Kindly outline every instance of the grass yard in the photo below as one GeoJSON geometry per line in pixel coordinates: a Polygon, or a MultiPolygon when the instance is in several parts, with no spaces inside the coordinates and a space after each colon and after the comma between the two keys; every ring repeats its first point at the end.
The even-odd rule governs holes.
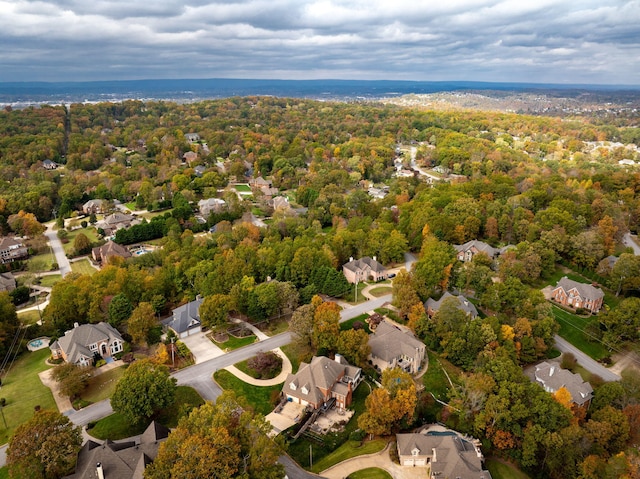
{"type": "Polygon", "coordinates": [[[530,479],[528,475],[513,466],[493,458],[488,458],[485,462],[485,466],[490,473],[493,479],[530,479]]]}
{"type": "Polygon", "coordinates": [[[88,226],[88,227],[66,232],[68,233],[67,239],[69,240],[67,244],[63,243],[63,247],[66,255],[73,249],[74,238],[79,234],[84,233],[91,243],[98,241],[98,237],[96,229],[92,226],[88,226]]]}
{"type": "Polygon", "coordinates": [[[553,304],[552,311],[556,320],[560,326],[559,335],[566,340],[594,359],[599,360],[609,356],[609,351],[604,345],[596,340],[589,337],[585,330],[590,323],[599,321],[593,316],[584,318],[573,314],[558,307],[553,304]]]}
{"type": "Polygon", "coordinates": [[[400,318],[396,312],[387,308],[376,308],[374,311],[384,316],[386,316],[394,321],[398,322],[400,324],[404,324],[405,322],[400,318]]]}
{"type": "Polygon", "coordinates": [[[369,292],[369,294],[374,295],[372,296],[378,297],[386,295],[391,293],[392,292],[392,288],[388,286],[387,287],[383,286],[377,286],[379,287],[372,288],[369,292]]]}
{"type": "Polygon", "coordinates": [[[57,262],[56,261],[55,257],[50,250],[48,252],[32,256],[27,260],[27,271],[49,271],[52,269],[52,265],[57,262]]]}
{"type": "Polygon", "coordinates": [[[9,467],[5,466],[1,468],[0,469],[0,479],[9,479],[9,475],[8,468],[9,467]]]}
{"type": "Polygon", "coordinates": [[[238,397],[244,398],[249,405],[253,407],[255,411],[265,415],[269,414],[274,408],[274,403],[273,398],[277,396],[282,388],[281,385],[262,387],[253,386],[237,378],[237,377],[225,370],[219,370],[214,375],[215,381],[219,384],[222,389],[234,391],[238,397]]]}
{"type": "Polygon", "coordinates": [[[35,352],[25,352],[18,358],[9,372],[3,379],[2,384],[1,396],[6,398],[7,403],[2,412],[7,423],[7,428],[0,428],[0,444],[5,444],[15,429],[33,416],[34,407],[38,405],[43,409],[57,410],[57,408],[50,389],[44,386],[37,374],[50,368],[44,361],[51,355],[50,349],[46,348],[35,352]]]}
{"type": "Polygon", "coordinates": [[[82,260],[69,263],[71,264],[72,272],[90,276],[94,274],[98,271],[90,264],[88,259],[84,259],[82,260]]]}
{"type": "Polygon", "coordinates": [[[389,473],[382,469],[374,467],[357,471],[349,475],[347,479],[394,479],[389,473]]]}
{"type": "Polygon", "coordinates": [[[39,319],[40,321],[40,315],[37,310],[30,310],[32,311],[27,311],[22,313],[18,312],[18,318],[21,323],[26,325],[30,325],[35,324],[39,319]]]}
{"type": "Polygon", "coordinates": [[[115,389],[116,384],[125,371],[125,367],[119,367],[97,375],[91,378],[87,387],[80,396],[85,402],[94,403],[102,400],[111,397],[115,389]]]}
{"type": "Polygon", "coordinates": [[[240,348],[255,342],[256,336],[252,335],[245,337],[241,338],[237,338],[229,334],[229,339],[222,343],[218,343],[214,341],[214,343],[224,350],[225,349],[232,350],[240,348]]]}
{"type": "Polygon", "coordinates": [[[299,354],[296,347],[291,343],[280,348],[289,359],[292,365],[292,369],[294,373],[298,371],[300,362],[299,354]]]}
{"type": "Polygon", "coordinates": [[[39,285],[45,287],[51,287],[61,280],[62,278],[61,274],[52,274],[54,275],[49,275],[41,276],[40,278],[39,285]]]}
{"type": "Polygon", "coordinates": [[[233,187],[239,192],[246,192],[251,193],[252,190],[248,184],[237,184],[233,187]]]}
{"type": "Polygon", "coordinates": [[[426,391],[433,393],[440,400],[446,401],[448,397],[448,392],[451,386],[446,374],[445,369],[452,381],[456,382],[456,377],[459,373],[457,368],[431,351],[427,350],[429,362],[427,372],[423,375],[422,380],[426,391]]]}
{"type": "Polygon", "coordinates": [[[315,462],[310,470],[315,473],[319,473],[345,460],[358,456],[368,454],[372,454],[383,450],[387,443],[387,441],[383,439],[378,439],[361,444],[359,441],[347,441],[334,451],[327,455],[319,461],[315,462]]]}
{"type": "MultiPolygon", "coordinates": [[[[133,424],[122,415],[117,412],[100,420],[88,431],[90,435],[98,439],[106,440],[104,439],[117,440],[141,434],[145,430],[149,423],[144,423],[140,425],[133,424]]],[[[179,418],[188,413],[192,408],[200,406],[204,402],[197,392],[192,388],[187,386],[178,386],[176,392],[176,399],[173,406],[161,411],[157,419],[162,424],[168,427],[174,427],[177,425],[179,418]]]]}
{"type": "Polygon", "coordinates": [[[370,335],[371,331],[368,325],[365,321],[369,316],[368,314],[364,313],[344,322],[340,323],[340,330],[345,330],[352,329],[355,322],[360,321],[363,325],[366,332],[370,335]]]}

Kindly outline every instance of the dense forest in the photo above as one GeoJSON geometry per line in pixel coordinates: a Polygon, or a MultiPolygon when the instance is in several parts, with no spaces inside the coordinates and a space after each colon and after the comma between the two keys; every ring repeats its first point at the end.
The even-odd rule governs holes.
{"type": "MultiPolygon", "coordinates": [[[[163,211],[148,222],[117,233],[115,240],[123,245],[162,237],[156,251],[126,260],[115,259],[92,276],[71,274],[55,285],[41,326],[33,327],[30,336],[63,334],[75,322],[109,321],[121,327],[128,319],[109,316],[114,297],[129,304],[128,311],[148,302],[158,316],[166,316],[171,308],[201,295],[205,298],[202,322],[213,329],[224,324],[229,310],[259,321],[308,308],[317,293],[338,298],[353,291],[340,269],[352,257],[373,256],[386,265],[403,263],[405,251],[419,257],[411,271],[397,275],[392,288],[398,314],[432,350],[456,366],[460,372],[446,399],[451,406],[432,418],[480,438],[491,451],[517,463],[535,477],[636,477],[640,462],[635,448],[640,428],[640,380],[636,374],[626,374],[618,384],[592,380],[596,395],[589,410],[573,407],[560,397],[553,397],[525,376],[522,367],[551,356],[558,325],[549,303],[540,291],[563,268],[570,268],[607,288],[607,307],[590,326],[589,334],[612,350],[631,349],[640,338],[639,301],[640,260],[621,244],[625,233],[636,233],[640,214],[640,173],[633,164],[640,160],[633,117],[609,123],[602,119],[537,117],[494,112],[431,111],[387,105],[330,103],[309,100],[249,97],[184,104],[133,101],[0,111],[0,227],[6,235],[30,212],[40,222],[71,217],[90,199],[134,204],[136,210],[163,211]],[[484,312],[478,320],[467,321],[456,308],[445,308],[430,320],[422,303],[449,290],[464,293],[484,312]],[[456,262],[454,246],[477,239],[497,247],[511,245],[495,264],[482,254],[469,263],[456,262]],[[288,197],[292,209],[275,209],[259,189],[243,199],[233,187],[259,177],[268,178],[279,195],[288,197]],[[225,199],[225,209],[199,221],[196,212],[198,199],[214,197],[225,199]],[[399,175],[412,164],[433,173],[430,182],[419,174],[399,175]],[[372,185],[386,191],[383,198],[373,198],[368,191],[372,185]],[[42,164],[48,158],[60,166],[49,171],[42,164]],[[265,218],[265,226],[257,226],[254,217],[265,218]]],[[[316,352],[349,354],[353,344],[346,341],[323,345],[301,344],[301,358],[316,352]]],[[[402,427],[420,426],[418,413],[402,427]]]]}

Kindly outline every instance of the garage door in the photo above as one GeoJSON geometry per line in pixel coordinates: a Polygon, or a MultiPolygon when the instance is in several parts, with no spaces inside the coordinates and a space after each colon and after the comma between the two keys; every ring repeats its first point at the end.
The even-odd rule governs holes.
{"type": "Polygon", "coordinates": [[[415,465],[418,466],[426,466],[426,459],[416,459],[415,461],[415,465]]]}

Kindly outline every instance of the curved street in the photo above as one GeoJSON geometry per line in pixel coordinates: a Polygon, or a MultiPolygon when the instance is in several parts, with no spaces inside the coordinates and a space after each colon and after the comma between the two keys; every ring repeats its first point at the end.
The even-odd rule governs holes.
{"type": "Polygon", "coordinates": [[[561,352],[569,352],[573,354],[579,364],[591,373],[600,376],[605,381],[617,381],[621,379],[621,377],[608,369],[568,342],[556,334],[555,339],[556,348],[561,352]]]}

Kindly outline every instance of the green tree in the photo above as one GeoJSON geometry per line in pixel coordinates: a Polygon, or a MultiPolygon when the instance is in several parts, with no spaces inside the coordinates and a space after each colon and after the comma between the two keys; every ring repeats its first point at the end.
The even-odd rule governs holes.
{"type": "Polygon", "coordinates": [[[311,350],[313,343],[313,332],[314,316],[317,305],[312,303],[298,307],[293,314],[289,323],[289,331],[291,332],[294,345],[299,349],[304,351],[311,350]]]}
{"type": "Polygon", "coordinates": [[[392,291],[393,304],[400,309],[400,314],[404,317],[408,316],[413,306],[417,304],[421,304],[420,298],[418,296],[414,287],[411,274],[404,270],[400,270],[393,282],[392,291]]]}
{"type": "Polygon", "coordinates": [[[603,337],[605,343],[614,345],[629,341],[637,341],[640,337],[640,316],[638,313],[640,306],[640,299],[633,297],[623,299],[616,308],[603,315],[601,322],[605,329],[603,337]]]}
{"type": "Polygon", "coordinates": [[[145,359],[136,361],[129,366],[117,384],[111,400],[112,409],[123,415],[130,421],[138,424],[147,420],[160,410],[173,404],[175,398],[176,384],[176,379],[170,377],[168,368],[145,359]]]}
{"type": "Polygon", "coordinates": [[[312,342],[316,351],[321,350],[331,351],[335,349],[335,343],[340,331],[339,323],[340,315],[340,308],[335,302],[324,302],[317,307],[314,314],[313,330],[312,335],[312,342]]]}
{"type": "Polygon", "coordinates": [[[88,237],[83,233],[79,233],[74,239],[73,245],[74,251],[75,249],[76,254],[80,255],[88,253],[91,249],[91,243],[88,237]]]}
{"type": "Polygon", "coordinates": [[[228,314],[230,309],[231,301],[230,297],[228,295],[220,294],[205,297],[199,309],[200,317],[203,325],[212,329],[212,330],[216,330],[227,324],[228,320],[228,314]]]}
{"type": "Polygon", "coordinates": [[[18,331],[19,322],[15,306],[8,292],[0,292],[0,357],[4,358],[9,351],[14,338],[18,331]]]}
{"type": "Polygon", "coordinates": [[[128,319],[133,311],[133,306],[131,302],[124,293],[119,293],[112,298],[108,308],[109,322],[112,326],[117,327],[122,323],[128,319]]]}
{"type": "Polygon", "coordinates": [[[358,366],[362,368],[366,366],[368,357],[370,353],[371,349],[368,343],[369,336],[364,329],[355,330],[353,329],[348,329],[340,332],[337,342],[336,351],[347,359],[348,363],[358,366]]]}
{"type": "Polygon", "coordinates": [[[207,477],[225,479],[237,478],[256,479],[281,479],[284,475],[284,468],[277,460],[282,451],[277,443],[267,436],[272,428],[261,415],[255,414],[239,399],[233,393],[224,392],[215,403],[208,402],[181,419],[177,427],[160,447],[157,458],[145,471],[144,479],[195,479],[207,477]]]}
{"type": "Polygon", "coordinates": [[[452,267],[455,260],[455,251],[451,245],[445,242],[441,241],[428,234],[423,243],[421,258],[413,265],[413,281],[414,287],[423,300],[432,296],[437,292],[442,291],[446,291],[452,267]]]}
{"type": "Polygon", "coordinates": [[[127,328],[128,332],[131,336],[132,342],[138,344],[146,344],[149,332],[157,324],[156,320],[155,311],[151,303],[145,302],[141,302],[132,312],[127,322],[127,328]]]}
{"type": "Polygon", "coordinates": [[[77,454],[82,443],[82,438],[80,428],[73,425],[67,417],[57,412],[46,410],[41,410],[36,412],[32,418],[18,427],[10,439],[7,451],[7,463],[11,478],[38,479],[36,478],[56,479],[70,473],[76,461],[77,454]]]}
{"type": "Polygon", "coordinates": [[[59,383],[60,392],[64,395],[73,398],[86,389],[89,380],[92,376],[92,369],[87,367],[77,365],[65,362],[53,368],[51,375],[54,380],[59,383]]]}

